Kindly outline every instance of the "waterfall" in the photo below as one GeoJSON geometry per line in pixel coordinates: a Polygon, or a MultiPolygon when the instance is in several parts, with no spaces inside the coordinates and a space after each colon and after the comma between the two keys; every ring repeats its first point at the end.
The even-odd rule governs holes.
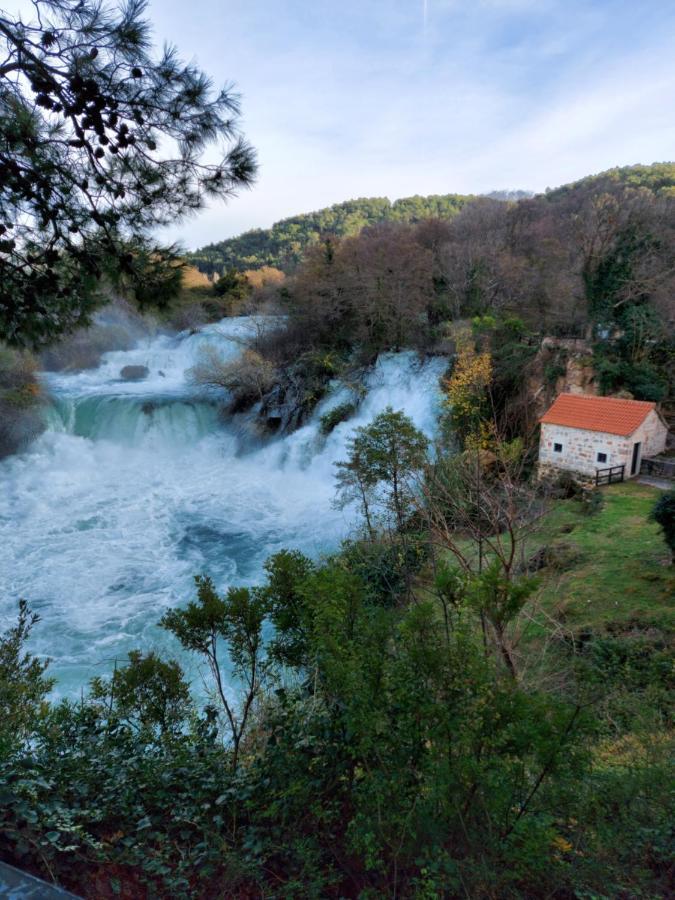
{"type": "Polygon", "coordinates": [[[305,426],[291,434],[267,440],[255,439],[250,416],[223,417],[212,394],[192,388],[186,375],[205,345],[214,345],[225,359],[241,352],[240,340],[257,323],[244,317],[225,320],[198,333],[141,340],[133,350],[107,353],[98,368],[74,374],[58,373],[43,376],[53,399],[46,432],[25,453],[0,462],[0,630],[12,623],[20,596],[43,618],[34,634],[33,651],[51,658],[60,693],[71,694],[95,674],[105,673],[132,648],[177,650],[156,624],[165,608],[186,603],[194,594],[192,575],[210,573],[220,590],[231,584],[251,584],[260,579],[264,559],[283,547],[298,548],[314,557],[335,547],[354,523],[354,510],[334,510],[334,463],[345,457],[345,445],[355,427],[368,423],[388,405],[405,411],[427,435],[433,431],[439,399],[438,379],[446,363],[439,359],[420,362],[412,352],[382,355],[366,378],[366,393],[354,416],[323,437],[319,417],[350,396],[348,388],[336,383],[305,426]],[[145,380],[123,381],[119,372],[130,365],[148,367],[145,380]]]}

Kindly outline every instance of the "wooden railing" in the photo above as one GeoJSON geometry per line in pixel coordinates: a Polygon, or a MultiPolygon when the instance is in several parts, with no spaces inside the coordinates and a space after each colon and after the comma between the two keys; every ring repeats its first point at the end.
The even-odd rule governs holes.
{"type": "Polygon", "coordinates": [[[670,479],[675,479],[675,459],[649,458],[643,458],[641,463],[640,474],[670,479]]]}
{"type": "Polygon", "coordinates": [[[596,486],[612,484],[613,483],[624,482],[624,476],[625,466],[621,465],[596,470],[595,481],[596,486]]]}

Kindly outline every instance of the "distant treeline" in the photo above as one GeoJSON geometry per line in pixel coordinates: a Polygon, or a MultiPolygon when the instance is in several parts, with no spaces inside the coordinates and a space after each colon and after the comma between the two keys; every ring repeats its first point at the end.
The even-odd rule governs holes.
{"type": "MultiPolygon", "coordinates": [[[[364,227],[388,221],[414,224],[428,218],[451,219],[468,203],[478,198],[474,195],[446,194],[403,198],[392,202],[387,198],[362,198],[341,203],[314,212],[302,214],[281,220],[268,229],[255,229],[232,238],[210,244],[188,255],[188,261],[206,275],[222,274],[231,269],[241,271],[270,266],[286,272],[293,271],[301,261],[306,250],[325,236],[349,237],[358,234],[364,227]]],[[[658,194],[675,192],[675,164],[667,162],[616,168],[546,192],[546,196],[558,200],[571,191],[576,192],[582,185],[590,189],[596,189],[609,181],[619,182],[629,187],[646,188],[658,194]]],[[[482,196],[489,199],[514,202],[530,199],[533,195],[529,192],[520,190],[508,191],[500,190],[482,196]]]]}
{"type": "MultiPolygon", "coordinates": [[[[471,323],[480,359],[491,353],[489,379],[493,410],[504,432],[518,437],[529,433],[534,426],[527,380],[542,335],[583,338],[600,393],[628,392],[635,398],[671,404],[675,393],[672,362],[675,357],[675,164],[615,170],[530,198],[508,203],[486,197],[467,199],[455,215],[428,217],[414,223],[391,219],[372,224],[349,236],[322,235],[310,244],[293,273],[270,282],[263,291],[245,283],[249,278],[231,268],[216,284],[222,309],[238,311],[242,290],[252,308],[273,307],[287,316],[287,327],[256,343],[258,380],[293,370],[299,378],[311,381],[319,361],[326,377],[334,375],[333,360],[371,361],[383,352],[412,348],[434,352],[464,324],[471,323]]],[[[542,375],[553,386],[566,369],[562,356],[542,375]]]]}
{"type": "Polygon", "coordinates": [[[473,197],[456,194],[425,196],[417,196],[391,201],[387,198],[365,198],[347,201],[318,211],[299,215],[279,221],[269,229],[255,229],[233,238],[211,244],[192,253],[187,259],[201,271],[209,275],[233,269],[240,271],[268,266],[288,272],[294,269],[301,260],[307,248],[318,242],[323,234],[344,237],[356,235],[365,227],[388,221],[414,223],[429,218],[451,219],[473,197]]]}
{"type": "Polygon", "coordinates": [[[563,197],[569,193],[576,193],[580,188],[593,189],[605,189],[608,183],[620,183],[629,188],[645,188],[658,195],[675,196],[675,162],[662,162],[649,165],[636,164],[631,166],[616,167],[601,173],[584,177],[578,181],[567,184],[555,189],[546,191],[547,196],[557,199],[563,197]]]}

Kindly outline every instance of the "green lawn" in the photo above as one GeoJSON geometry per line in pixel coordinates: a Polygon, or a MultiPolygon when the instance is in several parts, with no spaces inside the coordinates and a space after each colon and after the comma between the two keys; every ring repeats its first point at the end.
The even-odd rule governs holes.
{"type": "Polygon", "coordinates": [[[647,518],[660,492],[656,489],[630,481],[602,489],[606,503],[600,512],[591,516],[583,514],[575,501],[559,501],[543,521],[541,531],[533,538],[533,546],[565,546],[571,561],[558,572],[548,568],[542,571],[542,584],[538,596],[543,605],[573,628],[638,625],[643,628],[651,625],[668,630],[675,625],[675,572],[669,564],[669,552],[657,525],[647,518]]]}

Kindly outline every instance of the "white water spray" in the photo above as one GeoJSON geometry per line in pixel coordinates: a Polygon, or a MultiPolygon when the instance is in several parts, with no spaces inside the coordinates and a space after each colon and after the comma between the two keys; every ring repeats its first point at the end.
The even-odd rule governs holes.
{"type": "Polygon", "coordinates": [[[320,404],[310,422],[295,433],[265,442],[254,438],[250,417],[223,419],[213,402],[190,387],[185,375],[207,343],[215,343],[223,356],[241,352],[236,341],[252,326],[248,319],[228,319],[195,335],[165,336],[140,342],[134,350],[107,354],[98,368],[80,373],[45,376],[54,398],[47,431],[25,454],[0,462],[0,631],[13,621],[20,596],[43,618],[35,631],[34,650],[51,658],[60,693],[74,693],[93,676],[107,671],[132,648],[164,648],[171,640],[155,625],[167,607],[186,603],[194,594],[193,574],[210,573],[219,588],[258,581],[266,557],[283,547],[294,547],[315,556],[335,547],[353,523],[353,513],[333,510],[334,462],[345,457],[345,444],[355,426],[367,423],[388,405],[403,410],[429,435],[435,424],[443,360],[420,363],[412,352],[382,356],[367,380],[367,393],[355,416],[325,438],[320,435],[319,416],[345,399],[345,388],[338,387],[320,404]],[[145,365],[150,370],[146,381],[126,382],[119,377],[125,365],[145,365]]]}

